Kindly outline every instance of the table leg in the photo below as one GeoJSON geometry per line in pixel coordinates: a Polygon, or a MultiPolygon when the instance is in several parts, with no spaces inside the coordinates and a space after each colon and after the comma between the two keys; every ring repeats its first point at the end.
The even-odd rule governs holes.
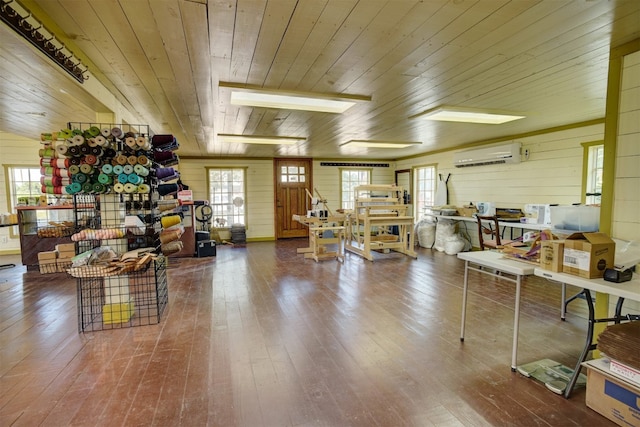
{"type": "Polygon", "coordinates": [[[522,276],[518,275],[517,274],[516,279],[515,311],[514,316],[513,337],[512,352],[511,369],[514,373],[517,369],[517,349],[518,345],[519,325],[520,298],[521,290],[521,286],[522,276]]]}
{"type": "Polygon", "coordinates": [[[566,320],[566,313],[565,309],[566,305],[565,300],[566,302],[566,284],[562,282],[561,289],[561,320],[566,320]]]}
{"type": "Polygon", "coordinates": [[[464,340],[465,325],[466,313],[467,296],[468,282],[468,273],[469,261],[465,261],[464,280],[462,305],[461,324],[460,341],[463,342],[464,340]]]}
{"type": "Polygon", "coordinates": [[[587,303],[589,313],[589,317],[586,341],[585,346],[579,358],[572,376],[564,391],[564,397],[568,399],[576,383],[581,370],[582,364],[585,361],[589,351],[596,347],[593,343],[594,325],[596,323],[594,306],[591,297],[591,292],[587,289],[582,289],[587,303]]]}

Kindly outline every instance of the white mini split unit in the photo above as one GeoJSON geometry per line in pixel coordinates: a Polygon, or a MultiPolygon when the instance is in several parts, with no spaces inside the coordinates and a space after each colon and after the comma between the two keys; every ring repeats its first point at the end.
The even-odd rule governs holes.
{"type": "Polygon", "coordinates": [[[465,167],[486,165],[495,164],[511,164],[520,163],[521,159],[521,153],[520,155],[521,145],[519,142],[512,142],[512,143],[482,147],[458,152],[454,153],[454,167],[465,167]]]}

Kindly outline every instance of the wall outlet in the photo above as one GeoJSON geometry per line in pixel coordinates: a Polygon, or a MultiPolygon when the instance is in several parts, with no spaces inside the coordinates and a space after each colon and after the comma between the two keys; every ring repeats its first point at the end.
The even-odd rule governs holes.
{"type": "Polygon", "coordinates": [[[8,237],[6,236],[1,236],[0,239],[0,243],[3,244],[8,244],[8,237]]]}

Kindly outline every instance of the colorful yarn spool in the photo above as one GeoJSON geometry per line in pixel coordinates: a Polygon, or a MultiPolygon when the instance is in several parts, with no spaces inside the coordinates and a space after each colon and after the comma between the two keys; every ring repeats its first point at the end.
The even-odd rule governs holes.
{"type": "Polygon", "coordinates": [[[124,169],[123,166],[118,164],[118,165],[113,166],[113,170],[112,168],[113,174],[118,175],[122,173],[124,169]]]}
{"type": "Polygon", "coordinates": [[[124,173],[120,173],[122,174],[119,174],[117,179],[119,183],[120,183],[124,184],[128,182],[128,175],[124,173]]]}
{"type": "Polygon", "coordinates": [[[74,135],[72,139],[71,139],[74,145],[80,145],[84,143],[85,142],[85,138],[81,134],[78,134],[74,135]]]}
{"type": "Polygon", "coordinates": [[[164,229],[168,228],[172,226],[177,225],[181,223],[181,217],[178,215],[169,215],[161,218],[161,224],[164,229]]]}
{"type": "Polygon", "coordinates": [[[70,165],[68,169],[70,174],[73,175],[80,173],[80,167],[77,165],[70,165]]]}
{"type": "Polygon", "coordinates": [[[91,193],[93,190],[93,184],[90,182],[84,182],[86,183],[82,184],[82,192],[87,193],[91,193]]]}
{"type": "Polygon", "coordinates": [[[96,142],[95,138],[91,138],[87,140],[87,144],[91,147],[97,147],[98,145],[97,140],[96,142]]]}
{"type": "Polygon", "coordinates": [[[128,156],[127,160],[128,164],[133,165],[131,166],[138,164],[138,157],[134,155],[130,155],[132,156],[128,156]]]}
{"type": "Polygon", "coordinates": [[[123,173],[127,174],[131,174],[134,173],[134,167],[131,165],[128,164],[123,166],[123,173]]]}
{"type": "Polygon", "coordinates": [[[67,155],[68,149],[68,144],[58,144],[55,146],[55,150],[58,155],[63,156],[67,155]]]}
{"type": "Polygon", "coordinates": [[[175,193],[177,193],[179,189],[177,184],[162,184],[158,186],[158,191],[159,195],[164,196],[175,193]]]}
{"type": "Polygon", "coordinates": [[[115,192],[119,193],[123,193],[124,191],[124,186],[123,184],[118,182],[119,183],[114,184],[113,188],[115,192]]]}
{"type": "Polygon", "coordinates": [[[94,155],[93,154],[89,154],[85,156],[85,160],[86,164],[93,165],[94,165],[98,162],[98,158],[94,155]]]}
{"type": "Polygon", "coordinates": [[[150,186],[146,184],[142,183],[138,185],[137,191],[138,193],[147,194],[150,192],[150,186]]]}
{"type": "Polygon", "coordinates": [[[82,184],[88,181],[88,177],[86,174],[82,173],[77,173],[72,176],[73,181],[77,183],[82,184]]]}
{"type": "Polygon", "coordinates": [[[113,127],[111,130],[111,135],[116,138],[119,139],[121,139],[122,138],[124,134],[122,130],[121,129],[117,127],[113,127]]]}
{"type": "Polygon", "coordinates": [[[79,192],[82,191],[82,186],[79,182],[75,182],[69,185],[67,190],[70,194],[74,194],[79,192]]]}
{"type": "Polygon", "coordinates": [[[104,164],[101,169],[103,174],[111,175],[113,172],[113,166],[109,164],[104,164]]]}
{"type": "Polygon", "coordinates": [[[90,174],[94,171],[94,167],[90,164],[85,163],[80,165],[80,171],[85,174],[90,174]]]}
{"type": "Polygon", "coordinates": [[[134,166],[134,172],[138,175],[145,177],[149,175],[149,169],[142,165],[138,164],[134,166]]]}
{"type": "Polygon", "coordinates": [[[127,193],[135,193],[137,190],[137,186],[133,184],[129,183],[125,183],[127,184],[124,184],[124,192],[127,193]]]}
{"type": "Polygon", "coordinates": [[[149,150],[151,147],[151,145],[146,137],[142,136],[141,136],[136,139],[136,145],[140,148],[144,150],[149,150]]]}
{"type": "Polygon", "coordinates": [[[107,139],[104,136],[100,135],[99,135],[94,138],[94,140],[97,145],[103,147],[107,145],[108,143],[107,139]]]}
{"type": "Polygon", "coordinates": [[[137,185],[143,182],[143,179],[139,176],[134,173],[128,175],[128,182],[133,184],[136,185],[137,185]]]}
{"type": "Polygon", "coordinates": [[[91,126],[88,130],[88,132],[91,136],[95,137],[99,135],[100,135],[101,131],[99,127],[95,126],[91,126]]]}
{"type": "Polygon", "coordinates": [[[127,156],[121,154],[116,157],[117,164],[123,165],[127,164],[127,156]]]}
{"type": "Polygon", "coordinates": [[[105,128],[101,128],[100,132],[103,137],[106,138],[110,136],[111,136],[111,129],[110,129],[106,127],[105,128]]]}
{"type": "Polygon", "coordinates": [[[143,166],[147,166],[147,167],[151,166],[151,162],[149,158],[148,157],[144,155],[140,155],[137,159],[137,163],[143,166]]]}
{"type": "Polygon", "coordinates": [[[112,177],[106,174],[102,173],[98,175],[98,181],[99,183],[107,185],[112,183],[112,177]]]}
{"type": "Polygon", "coordinates": [[[124,141],[126,146],[127,146],[132,149],[135,149],[137,146],[136,141],[134,137],[128,136],[130,137],[126,137],[124,141]]]}

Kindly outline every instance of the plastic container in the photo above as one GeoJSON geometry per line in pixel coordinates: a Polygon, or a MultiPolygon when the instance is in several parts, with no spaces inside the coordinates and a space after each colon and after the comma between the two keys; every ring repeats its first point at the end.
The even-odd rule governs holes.
{"type": "Polygon", "coordinates": [[[552,229],[570,232],[594,232],[599,230],[600,207],[596,206],[587,206],[582,205],[578,206],[550,206],[551,216],[551,225],[552,229]]]}

